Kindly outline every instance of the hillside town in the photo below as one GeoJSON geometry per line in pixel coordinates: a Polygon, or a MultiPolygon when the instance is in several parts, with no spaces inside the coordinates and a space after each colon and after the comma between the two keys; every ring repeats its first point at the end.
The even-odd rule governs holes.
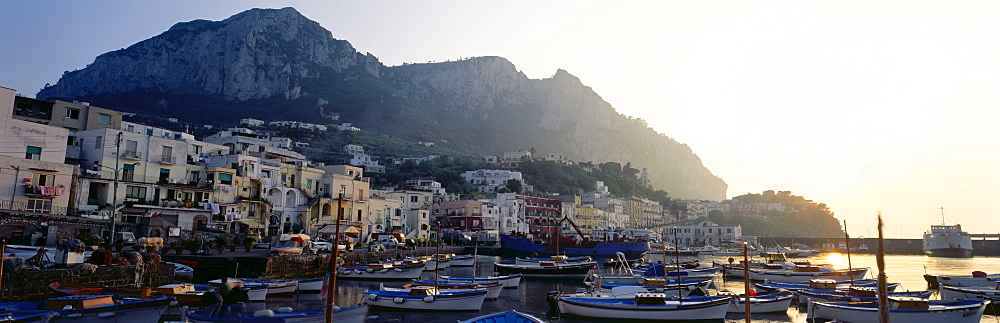
{"type": "MultiPolygon", "coordinates": [[[[315,236],[331,237],[339,213],[346,237],[351,243],[367,243],[374,233],[396,233],[418,242],[437,238],[437,233],[464,241],[498,242],[500,234],[528,235],[544,240],[555,236],[615,240],[626,228],[668,229],[671,240],[676,229],[678,241],[688,245],[716,245],[746,240],[740,226],[725,227],[709,222],[692,222],[714,211],[751,217],[783,205],[732,201],[676,200],[668,206],[644,198],[613,195],[601,181],[594,183],[593,191],[577,195],[557,195],[536,192],[515,168],[522,161],[535,160],[572,164],[562,153],[534,154],[527,150],[482,157],[497,168],[467,171],[460,176],[482,194],[470,197],[450,193],[432,178],[414,178],[393,187],[373,187],[367,174],[386,172],[386,166],[366,153],[362,145],[345,144],[343,151],[353,156],[347,165],[328,165],[311,161],[295,149],[309,144],[266,134],[247,128],[265,124],[262,120],[243,118],[240,125],[200,138],[188,133],[124,121],[122,112],[93,106],[85,102],[47,101],[17,96],[14,89],[0,88],[0,102],[4,108],[0,181],[10,183],[0,200],[0,208],[39,217],[9,217],[0,234],[22,244],[45,245],[90,234],[108,237],[110,230],[133,233],[136,237],[161,237],[171,241],[225,234],[269,240],[282,234],[299,233],[315,236]],[[519,194],[504,189],[512,179],[524,184],[519,194]],[[70,222],[57,217],[84,220],[70,222]]],[[[348,123],[328,126],[281,120],[270,125],[319,131],[360,131],[348,123]]],[[[418,163],[439,157],[434,155],[388,161],[394,165],[410,160],[418,163]]],[[[645,169],[638,180],[649,186],[645,169]]]]}

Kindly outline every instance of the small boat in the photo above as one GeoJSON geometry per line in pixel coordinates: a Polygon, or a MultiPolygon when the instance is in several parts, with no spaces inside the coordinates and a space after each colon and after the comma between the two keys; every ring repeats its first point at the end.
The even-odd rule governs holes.
{"type": "MultiPolygon", "coordinates": [[[[804,304],[810,301],[841,302],[875,302],[878,300],[876,287],[862,287],[854,286],[847,289],[807,289],[797,291],[800,303],[804,304]]],[[[905,292],[889,292],[888,297],[904,297],[926,299],[932,295],[933,291],[907,291],[905,292]]]]}
{"type": "Polygon", "coordinates": [[[750,269],[750,280],[764,280],[776,282],[807,282],[813,279],[831,279],[837,281],[845,281],[853,279],[858,280],[862,279],[868,272],[869,268],[837,269],[833,269],[826,266],[801,266],[797,265],[791,269],[750,269]]]}
{"type": "Polygon", "coordinates": [[[583,317],[588,317],[606,319],[615,319],[662,320],[666,318],[673,320],[721,320],[725,318],[729,305],[730,297],[685,297],[680,299],[670,298],[664,293],[638,293],[632,298],[590,297],[557,297],[558,308],[561,313],[583,317]]]}
{"type": "Polygon", "coordinates": [[[0,303],[0,308],[6,309],[3,311],[12,315],[29,314],[36,314],[38,310],[55,312],[58,318],[53,321],[58,322],[78,322],[82,323],[99,322],[107,322],[108,318],[127,317],[129,321],[140,322],[157,322],[170,304],[175,300],[171,297],[163,297],[147,299],[121,299],[116,301],[111,295],[75,295],[47,299],[43,302],[8,302],[0,303]]]}
{"type": "Polygon", "coordinates": [[[49,288],[57,292],[68,295],[108,295],[119,298],[143,298],[143,294],[142,290],[103,287],[98,285],[78,283],[62,282],[53,282],[49,284],[49,288]]]}
{"type": "Polygon", "coordinates": [[[322,289],[324,282],[324,278],[303,278],[298,280],[298,293],[320,293],[322,289]]]}
{"type": "Polygon", "coordinates": [[[309,244],[310,237],[305,234],[282,234],[276,242],[272,245],[270,245],[270,252],[281,255],[298,255],[302,254],[304,246],[309,244]]]}
{"type": "Polygon", "coordinates": [[[615,288],[622,287],[641,287],[646,289],[651,292],[661,292],[670,295],[677,295],[678,291],[683,295],[687,295],[693,290],[697,288],[706,288],[713,280],[696,280],[674,281],[665,281],[662,279],[654,279],[648,278],[639,283],[609,283],[601,282],[598,284],[602,291],[610,291],[615,288]]]}
{"type": "Polygon", "coordinates": [[[592,258],[588,256],[568,257],[564,255],[558,255],[545,258],[516,258],[515,265],[537,265],[542,262],[571,263],[579,263],[592,261],[592,258]]]}
{"type": "Polygon", "coordinates": [[[337,268],[337,278],[347,280],[408,280],[420,278],[424,267],[424,263],[413,263],[405,265],[395,265],[388,263],[378,263],[374,264],[362,264],[351,266],[342,266],[337,268]]]}
{"type": "Polygon", "coordinates": [[[458,267],[466,267],[473,266],[475,261],[475,255],[453,255],[451,258],[451,266],[458,267]]]}
{"type": "MultiPolygon", "coordinates": [[[[213,317],[212,312],[204,310],[192,311],[183,311],[182,321],[194,323],[237,322],[250,323],[320,323],[325,321],[325,314],[323,310],[319,309],[312,309],[296,310],[289,307],[280,307],[273,310],[268,309],[244,312],[240,317],[213,317]]],[[[367,319],[368,305],[360,305],[347,308],[334,307],[333,321],[340,323],[362,323],[367,319]]]]}
{"type": "MultiPolygon", "coordinates": [[[[996,287],[984,287],[978,286],[966,287],[962,287],[942,285],[940,288],[941,299],[987,299],[995,302],[1000,300],[1000,284],[996,287]]],[[[1000,305],[1000,304],[991,304],[994,306],[1000,305]]]]}
{"type": "Polygon", "coordinates": [[[365,300],[370,306],[399,309],[437,311],[477,311],[481,309],[488,292],[484,290],[461,292],[442,292],[432,286],[417,286],[412,288],[407,292],[364,290],[365,300]]]}
{"type": "Polygon", "coordinates": [[[539,246],[534,244],[530,239],[502,234],[500,237],[501,241],[501,252],[507,255],[527,256],[528,255],[541,255],[543,256],[559,254],[569,256],[615,257],[620,251],[630,259],[638,258],[644,253],[650,249],[648,242],[609,242],[590,240],[581,242],[580,248],[552,248],[558,246],[539,246]]]}
{"type": "Polygon", "coordinates": [[[210,288],[206,285],[199,285],[203,287],[197,285],[186,283],[180,284],[170,284],[159,286],[153,291],[156,295],[164,297],[174,297],[180,305],[194,307],[204,307],[209,306],[215,303],[216,300],[213,296],[210,301],[206,299],[206,293],[213,293],[214,288],[210,288]]]}
{"type": "MultiPolygon", "coordinates": [[[[889,314],[890,320],[894,322],[921,323],[939,323],[943,322],[956,323],[977,323],[981,321],[986,307],[991,302],[987,300],[933,300],[910,298],[888,297],[889,314]]],[[[812,302],[807,307],[807,319],[812,320],[817,318],[835,320],[846,322],[878,322],[878,302],[812,302]]]]}
{"type": "MultiPolygon", "coordinates": [[[[754,283],[753,285],[756,290],[760,292],[765,293],[780,289],[795,291],[806,289],[848,289],[851,285],[851,281],[837,281],[825,279],[816,279],[809,282],[772,282],[754,283]]],[[[853,281],[853,286],[873,287],[877,287],[877,281],[870,279],[853,281]]],[[[886,285],[889,292],[893,292],[900,283],[890,283],[886,285]]]]}
{"type": "Polygon", "coordinates": [[[484,315],[461,321],[458,323],[545,323],[542,320],[531,315],[515,311],[508,311],[506,312],[496,313],[484,315]]]}
{"type": "Polygon", "coordinates": [[[414,287],[419,286],[433,286],[444,292],[470,291],[481,290],[486,290],[488,293],[486,299],[498,299],[504,285],[498,282],[486,283],[443,282],[441,281],[436,282],[432,280],[418,280],[414,279],[412,284],[405,285],[401,288],[393,288],[385,287],[380,285],[380,290],[391,291],[396,291],[407,292],[414,287]]]}
{"type": "Polygon", "coordinates": [[[666,250],[662,249],[651,249],[645,253],[645,257],[654,256],[664,256],[665,253],[667,257],[668,256],[695,256],[699,255],[699,251],[690,249],[679,249],[667,248],[666,250]]]}
{"type": "Polygon", "coordinates": [[[984,287],[995,287],[1000,281],[1000,274],[987,274],[981,271],[977,271],[970,275],[930,275],[936,278],[938,285],[965,287],[971,287],[975,286],[984,287]]]}
{"type": "MultiPolygon", "coordinates": [[[[792,301],[795,297],[791,292],[785,291],[780,291],[775,293],[755,296],[750,296],[750,305],[751,314],[760,313],[769,313],[786,312],[789,308],[792,301]]],[[[737,294],[730,292],[720,292],[717,296],[726,296],[731,297],[728,310],[729,313],[745,313],[745,309],[746,299],[745,294],[737,294]]]]}
{"type": "Polygon", "coordinates": [[[175,269],[174,277],[182,280],[189,281],[193,279],[194,269],[188,265],[175,262],[165,262],[163,263],[174,265],[175,269]]]}
{"type": "Polygon", "coordinates": [[[508,288],[518,288],[522,275],[520,274],[512,274],[510,275],[480,276],[479,277],[455,276],[441,275],[439,278],[446,281],[461,282],[491,282],[496,281],[502,283],[505,289],[508,288]]]}
{"type": "Polygon", "coordinates": [[[595,266],[596,262],[588,261],[589,262],[573,263],[541,262],[536,265],[495,264],[496,271],[499,273],[517,273],[526,276],[558,276],[562,277],[573,276],[586,276],[595,266]]]}
{"type": "MultiPolygon", "coordinates": [[[[275,279],[232,278],[231,278],[229,280],[230,283],[238,282],[242,282],[244,286],[250,288],[249,294],[251,297],[251,301],[258,301],[253,295],[259,295],[262,291],[266,296],[264,297],[291,297],[297,289],[297,281],[293,280],[275,279]],[[263,284],[267,288],[262,289],[258,286],[263,284]]],[[[213,286],[217,286],[221,283],[221,279],[208,281],[213,286]]]]}

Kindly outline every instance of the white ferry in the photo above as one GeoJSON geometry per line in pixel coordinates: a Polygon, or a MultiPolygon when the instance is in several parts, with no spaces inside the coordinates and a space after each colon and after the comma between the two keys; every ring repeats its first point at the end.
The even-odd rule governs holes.
{"type": "Polygon", "coordinates": [[[942,207],[942,225],[932,225],[930,230],[923,235],[923,249],[925,253],[931,256],[965,258],[972,257],[973,250],[971,236],[966,232],[962,231],[960,224],[950,225],[944,224],[943,209],[942,207]]]}

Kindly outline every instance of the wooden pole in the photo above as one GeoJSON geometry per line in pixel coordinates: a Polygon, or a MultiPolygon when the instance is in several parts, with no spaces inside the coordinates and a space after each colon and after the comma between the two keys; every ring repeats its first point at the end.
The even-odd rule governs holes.
{"type": "MultiPolygon", "coordinates": [[[[3,270],[4,258],[6,250],[6,239],[0,239],[0,253],[0,300],[4,299],[3,298],[4,287],[3,282],[3,270]]],[[[13,203],[13,200],[10,202],[13,203]]]]}
{"type": "Polygon", "coordinates": [[[746,242],[744,242],[744,264],[743,268],[744,272],[745,306],[744,310],[745,314],[745,323],[751,323],[751,305],[750,296],[749,261],[749,257],[748,246],[746,242]]]}
{"type": "Polygon", "coordinates": [[[879,272],[878,277],[878,291],[879,295],[878,299],[879,319],[879,323],[886,323],[890,322],[888,305],[887,302],[887,291],[884,256],[884,251],[883,230],[884,226],[880,211],[878,214],[878,235],[877,264],[879,272]]]}
{"type": "Polygon", "coordinates": [[[440,256],[441,241],[440,237],[441,227],[440,221],[436,221],[439,229],[439,237],[437,247],[437,253],[433,256],[432,260],[435,261],[435,294],[438,290],[439,278],[439,271],[441,263],[440,256]]]}
{"type": "Polygon", "coordinates": [[[339,246],[340,220],[343,215],[343,208],[342,204],[344,196],[343,189],[338,199],[338,208],[337,217],[335,225],[335,233],[332,256],[329,262],[327,275],[328,279],[326,304],[325,309],[325,323],[333,323],[333,316],[336,287],[336,264],[339,258],[339,246]]]}
{"type": "Polygon", "coordinates": [[[846,219],[842,222],[844,223],[845,241],[845,245],[847,249],[847,256],[849,268],[848,274],[850,279],[851,286],[854,286],[853,270],[851,262],[850,243],[850,238],[847,229],[846,219]]]}

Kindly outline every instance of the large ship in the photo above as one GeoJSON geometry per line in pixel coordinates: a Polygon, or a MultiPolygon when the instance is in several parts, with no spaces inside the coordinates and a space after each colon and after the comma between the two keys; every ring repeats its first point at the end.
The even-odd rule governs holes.
{"type": "Polygon", "coordinates": [[[942,225],[932,225],[930,230],[923,235],[923,249],[925,253],[931,256],[965,258],[972,257],[973,250],[971,236],[966,232],[962,231],[960,224],[948,225],[944,223],[943,207],[942,210],[942,225]]]}

